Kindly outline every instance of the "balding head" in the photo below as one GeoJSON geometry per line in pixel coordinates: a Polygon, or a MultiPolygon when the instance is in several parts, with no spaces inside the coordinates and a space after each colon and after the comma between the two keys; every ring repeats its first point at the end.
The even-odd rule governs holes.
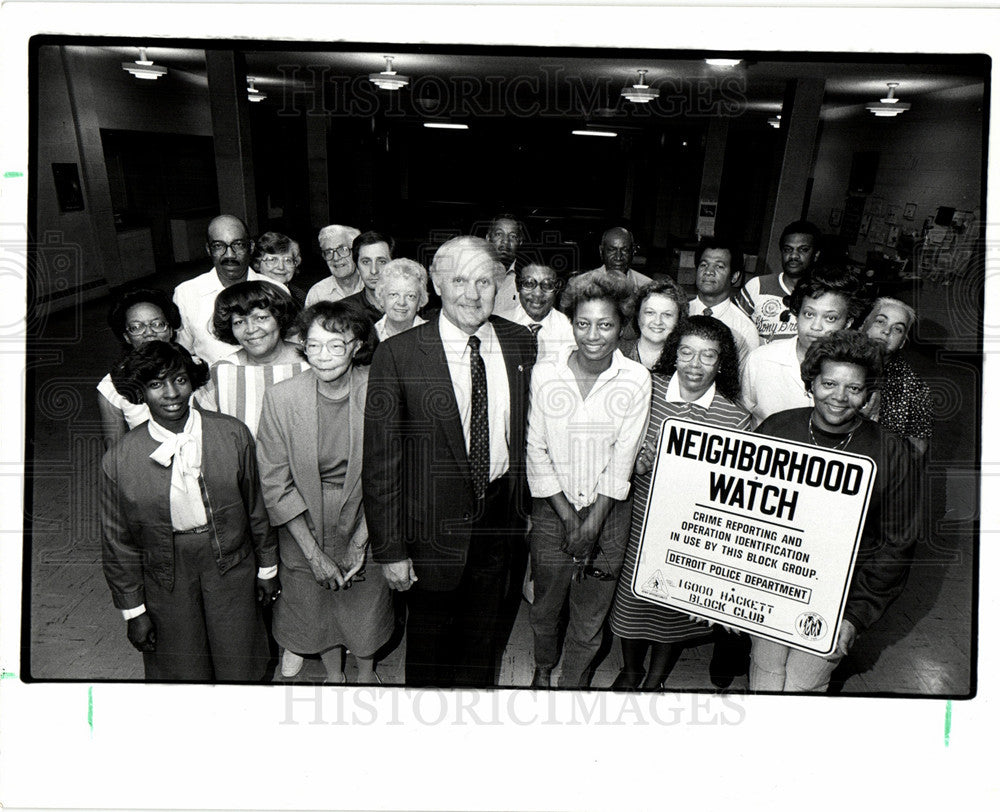
{"type": "Polygon", "coordinates": [[[600,247],[600,253],[605,269],[626,273],[630,268],[634,253],[634,240],[632,234],[626,229],[619,226],[606,230],[602,237],[600,247]]]}
{"type": "Polygon", "coordinates": [[[226,286],[242,281],[247,277],[247,271],[253,247],[246,224],[239,218],[225,213],[212,219],[207,227],[206,250],[211,259],[221,282],[226,286]]]}
{"type": "Polygon", "coordinates": [[[469,334],[475,332],[492,314],[497,287],[505,272],[492,245],[487,241],[478,237],[465,236],[452,239],[442,245],[436,252],[430,268],[431,278],[435,289],[442,300],[442,316],[469,334]]]}

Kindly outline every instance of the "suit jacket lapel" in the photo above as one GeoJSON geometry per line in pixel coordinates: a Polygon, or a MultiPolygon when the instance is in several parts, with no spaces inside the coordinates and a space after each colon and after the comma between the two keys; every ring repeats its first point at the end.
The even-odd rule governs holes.
{"type": "Polygon", "coordinates": [[[439,414],[430,413],[432,418],[436,418],[444,433],[450,449],[455,459],[462,461],[468,466],[468,458],[463,427],[448,363],[436,318],[428,324],[419,346],[425,357],[423,373],[427,391],[434,394],[430,399],[430,404],[438,404],[445,407],[439,414]]]}

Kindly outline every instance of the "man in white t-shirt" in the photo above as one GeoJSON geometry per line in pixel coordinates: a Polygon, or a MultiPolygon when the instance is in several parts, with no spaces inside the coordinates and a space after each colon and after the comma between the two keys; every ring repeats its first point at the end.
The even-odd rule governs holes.
{"type": "Polygon", "coordinates": [[[518,266],[518,252],[524,241],[524,229],[519,220],[510,214],[503,213],[494,218],[487,234],[487,239],[495,248],[500,262],[506,270],[498,286],[494,310],[495,314],[509,319],[518,306],[518,294],[516,286],[518,266]]]}
{"type": "Polygon", "coordinates": [[[760,339],[753,323],[734,303],[731,298],[734,287],[738,286],[743,276],[743,254],[737,247],[728,241],[714,237],[708,237],[701,242],[696,253],[696,283],[697,295],[689,304],[689,315],[709,315],[721,321],[730,328],[738,350],[741,368],[751,350],[759,346],[760,339]]]}
{"type": "Polygon", "coordinates": [[[796,318],[790,312],[783,299],[790,295],[796,283],[813,265],[819,259],[822,234],[817,226],[810,222],[802,220],[791,223],[783,230],[779,242],[782,259],[782,269],[780,273],[763,275],[750,279],[735,298],[736,303],[753,321],[762,343],[796,337],[796,318]]]}

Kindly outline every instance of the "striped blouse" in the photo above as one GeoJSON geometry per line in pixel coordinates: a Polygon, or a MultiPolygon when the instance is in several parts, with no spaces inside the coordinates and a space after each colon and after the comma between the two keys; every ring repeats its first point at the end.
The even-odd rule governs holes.
{"type": "Polygon", "coordinates": [[[310,367],[306,361],[293,364],[263,365],[238,365],[233,357],[216,361],[210,369],[211,380],[209,384],[199,391],[198,401],[203,408],[227,414],[237,418],[246,424],[255,437],[262,409],[264,393],[272,385],[290,378],[310,367]]]}

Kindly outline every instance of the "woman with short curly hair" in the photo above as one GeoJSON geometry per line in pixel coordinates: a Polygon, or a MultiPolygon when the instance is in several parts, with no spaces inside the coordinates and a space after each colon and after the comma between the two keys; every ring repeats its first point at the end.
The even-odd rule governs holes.
{"type": "MultiPolygon", "coordinates": [[[[861,411],[882,372],[881,349],[862,332],[840,331],[818,338],[807,350],[799,375],[813,398],[814,406],[783,411],[766,419],[757,429],[760,434],[869,457],[877,464],[868,508],[834,653],[826,657],[804,652],[760,637],[752,637],[750,688],[755,691],[825,692],[833,671],[858,636],[876,621],[904,587],[920,526],[917,502],[920,492],[920,473],[907,442],[864,417],[861,411]]],[[[852,539],[831,539],[831,543],[851,544],[852,539]]]]}

